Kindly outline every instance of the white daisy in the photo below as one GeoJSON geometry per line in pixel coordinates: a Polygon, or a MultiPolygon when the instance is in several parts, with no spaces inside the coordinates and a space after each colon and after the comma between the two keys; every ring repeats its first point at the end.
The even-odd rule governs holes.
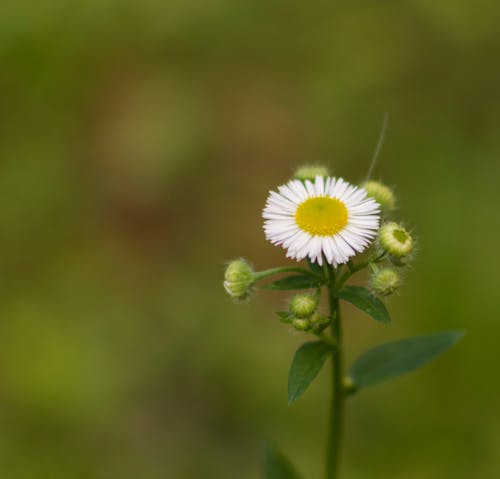
{"type": "Polygon", "coordinates": [[[308,256],[311,261],[322,265],[324,256],[327,262],[335,267],[346,262],[358,252],[362,252],[371,242],[375,236],[379,226],[379,204],[373,199],[367,197],[367,192],[362,188],[353,186],[339,178],[317,176],[314,182],[293,180],[278,188],[278,192],[271,191],[263,211],[265,237],[274,244],[283,246],[287,251],[287,257],[300,261],[308,256]]]}

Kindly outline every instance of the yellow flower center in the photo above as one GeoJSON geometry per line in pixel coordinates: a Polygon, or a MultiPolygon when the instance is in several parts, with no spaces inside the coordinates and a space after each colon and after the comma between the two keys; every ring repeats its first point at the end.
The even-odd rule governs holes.
{"type": "Polygon", "coordinates": [[[295,217],[298,226],[303,230],[313,235],[322,236],[330,236],[334,235],[340,231],[346,226],[348,219],[348,212],[345,204],[336,198],[324,197],[314,197],[305,201],[298,206],[295,217]]]}

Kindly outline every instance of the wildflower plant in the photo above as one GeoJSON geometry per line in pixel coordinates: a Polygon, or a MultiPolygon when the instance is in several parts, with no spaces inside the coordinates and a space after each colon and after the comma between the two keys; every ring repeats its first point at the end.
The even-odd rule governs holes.
{"type": "MultiPolygon", "coordinates": [[[[301,290],[291,298],[288,310],[276,312],[280,321],[303,334],[307,341],[298,348],[292,360],[288,380],[288,404],[293,403],[302,395],[321,370],[327,360],[331,361],[331,393],[325,468],[325,479],[338,479],[345,402],[351,396],[369,387],[409,372],[424,365],[454,344],[463,334],[456,332],[445,332],[395,341],[380,345],[363,354],[346,370],[344,364],[344,346],[342,336],[341,302],[348,302],[378,322],[384,324],[391,323],[390,315],[382,299],[396,293],[401,285],[400,272],[410,264],[415,247],[415,240],[407,229],[397,222],[388,219],[395,206],[395,197],[391,188],[377,181],[368,181],[359,186],[352,185],[341,178],[331,177],[326,167],[318,165],[300,167],[292,179],[269,194],[262,214],[266,239],[285,250],[287,257],[298,262],[304,262],[303,266],[288,266],[256,271],[243,259],[234,260],[226,267],[224,286],[227,292],[234,300],[243,300],[250,296],[260,281],[278,275],[282,276],[264,285],[264,289],[277,291],[301,290]],[[367,286],[360,286],[348,284],[352,277],[365,269],[369,272],[367,286]],[[327,297],[328,309],[325,313],[320,307],[322,294],[327,297]]],[[[266,453],[265,474],[266,479],[290,479],[299,477],[285,457],[275,449],[269,447],[266,453]]]]}

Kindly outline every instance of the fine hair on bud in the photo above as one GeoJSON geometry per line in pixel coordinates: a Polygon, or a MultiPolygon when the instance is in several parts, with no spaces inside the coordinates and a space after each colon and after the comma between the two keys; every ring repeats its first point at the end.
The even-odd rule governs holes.
{"type": "Polygon", "coordinates": [[[383,268],[376,271],[372,274],[371,281],[371,289],[377,294],[383,296],[388,296],[393,294],[397,291],[400,284],[400,278],[398,273],[394,269],[390,268],[383,268]]]}
{"type": "Polygon", "coordinates": [[[320,165],[303,165],[296,169],[294,174],[294,178],[303,181],[309,180],[314,181],[317,176],[328,177],[329,175],[329,170],[327,167],[320,165]]]}
{"type": "Polygon", "coordinates": [[[392,189],[384,184],[378,181],[373,180],[369,180],[361,185],[366,191],[369,197],[375,199],[380,205],[382,210],[387,211],[392,211],[395,207],[395,196],[392,189]]]}
{"type": "Polygon", "coordinates": [[[296,318],[292,320],[292,326],[298,331],[308,331],[311,327],[311,325],[308,319],[298,318],[296,318]]]}
{"type": "Polygon", "coordinates": [[[226,291],[234,300],[243,300],[249,297],[253,289],[253,285],[255,280],[254,275],[254,271],[250,264],[242,258],[231,261],[226,268],[223,285],[226,291]]]}
{"type": "Polygon", "coordinates": [[[394,264],[398,265],[404,265],[408,262],[405,260],[412,252],[414,248],[414,240],[410,233],[401,225],[395,222],[390,222],[383,224],[378,233],[378,243],[381,249],[386,252],[390,257],[401,261],[393,261],[394,264]]]}
{"type": "Polygon", "coordinates": [[[293,315],[298,318],[310,318],[316,311],[318,304],[318,298],[316,294],[306,293],[301,293],[303,294],[298,294],[293,297],[290,303],[290,310],[293,315]]]}

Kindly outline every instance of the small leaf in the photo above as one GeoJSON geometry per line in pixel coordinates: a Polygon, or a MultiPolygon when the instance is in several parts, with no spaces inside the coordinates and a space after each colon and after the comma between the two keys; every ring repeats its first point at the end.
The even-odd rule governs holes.
{"type": "Polygon", "coordinates": [[[321,369],[327,357],[332,351],[333,347],[321,341],[304,343],[296,352],[292,361],[288,379],[288,403],[290,404],[297,400],[305,391],[309,385],[315,378],[321,369]]]}
{"type": "Polygon", "coordinates": [[[347,301],[366,313],[376,320],[383,323],[390,323],[391,321],[389,314],[383,302],[374,295],[366,288],[355,286],[345,286],[343,289],[337,292],[338,297],[347,301]]]}
{"type": "Polygon", "coordinates": [[[308,265],[312,272],[313,272],[322,276],[323,276],[324,273],[323,266],[321,266],[316,262],[312,262],[308,257],[307,261],[308,265]]]}
{"type": "Polygon", "coordinates": [[[279,311],[281,312],[276,312],[276,313],[280,319],[280,321],[286,324],[291,324],[292,320],[294,319],[294,315],[290,312],[286,311],[279,311]]]}
{"type": "Polygon", "coordinates": [[[277,449],[266,443],[264,451],[264,479],[300,479],[300,477],[294,469],[286,457],[279,451],[277,449]]]}
{"type": "Polygon", "coordinates": [[[309,289],[318,287],[321,283],[321,280],[310,275],[303,274],[305,275],[295,275],[286,277],[273,282],[264,286],[265,289],[274,290],[290,290],[309,289]]]}
{"type": "Polygon", "coordinates": [[[371,349],[356,360],[351,369],[349,375],[354,383],[355,388],[361,388],[374,385],[404,374],[423,366],[455,344],[464,334],[460,332],[446,332],[425,336],[420,336],[384,344],[371,349]]]}

